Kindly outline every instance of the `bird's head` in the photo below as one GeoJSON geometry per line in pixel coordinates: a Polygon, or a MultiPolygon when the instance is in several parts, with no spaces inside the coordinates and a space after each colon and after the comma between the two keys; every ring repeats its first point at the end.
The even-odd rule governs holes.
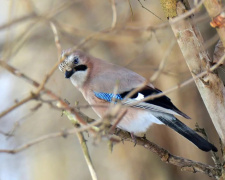
{"type": "Polygon", "coordinates": [[[62,53],[62,57],[66,58],[65,59],[59,66],[59,70],[65,74],[65,78],[69,78],[76,87],[80,88],[84,83],[87,80],[89,68],[89,57],[83,52],[79,50],[75,51],[76,52],[69,53],[69,50],[67,50],[62,53]]]}

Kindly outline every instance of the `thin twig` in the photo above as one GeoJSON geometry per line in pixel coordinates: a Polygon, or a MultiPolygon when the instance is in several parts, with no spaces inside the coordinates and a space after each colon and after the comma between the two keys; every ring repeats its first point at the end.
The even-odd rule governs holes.
{"type": "Polygon", "coordinates": [[[19,18],[12,20],[9,22],[0,26],[0,30],[2,30],[10,26],[14,25],[18,23],[20,23],[29,19],[36,17],[37,16],[33,11],[33,13],[26,15],[23,16],[19,18]]]}
{"type": "MultiPolygon", "coordinates": [[[[6,69],[13,74],[23,79],[28,82],[32,85],[38,88],[38,89],[35,94],[37,96],[42,89],[46,94],[56,100],[60,105],[60,107],[64,108],[64,109],[69,111],[74,114],[81,124],[86,125],[87,123],[83,121],[79,114],[75,109],[70,107],[67,103],[65,103],[63,99],[62,99],[58,96],[55,94],[50,90],[44,87],[44,85],[47,81],[48,80],[48,76],[47,75],[41,84],[35,81],[28,76],[23,73],[22,73],[18,70],[1,60],[0,61],[0,66],[1,66],[6,69]]],[[[53,68],[51,70],[49,74],[49,75],[54,72],[54,71],[57,67],[56,65],[60,62],[57,62],[53,68]]],[[[5,113],[4,115],[6,115],[5,113]]]]}
{"type": "Polygon", "coordinates": [[[32,93],[31,94],[22,100],[17,103],[6,110],[0,113],[0,118],[2,118],[4,116],[17,108],[22,105],[35,98],[37,97],[32,93]]]}
{"type": "Polygon", "coordinates": [[[82,132],[78,132],[77,135],[78,138],[83,152],[85,159],[86,162],[88,166],[92,179],[92,180],[96,180],[98,179],[91,159],[88,149],[86,142],[86,141],[82,132]]]}
{"type": "Polygon", "coordinates": [[[59,37],[56,26],[55,25],[53,22],[50,22],[50,25],[52,29],[54,36],[55,43],[57,50],[58,54],[58,58],[59,60],[61,56],[62,48],[60,42],[59,37]]]}
{"type": "MultiPolygon", "coordinates": [[[[37,26],[41,21],[43,19],[37,16],[27,27],[28,28],[24,29],[22,33],[17,37],[16,38],[12,43],[16,43],[14,44],[12,44],[10,48],[11,48],[11,54],[15,55],[25,43],[29,37],[32,31],[32,30],[36,29],[37,26]]],[[[10,54],[9,53],[5,55],[4,54],[3,59],[8,59],[10,54]]]]}
{"type": "Polygon", "coordinates": [[[129,7],[131,12],[132,17],[132,21],[134,16],[134,15],[130,1],[131,0],[128,0],[129,7]]]}
{"type": "MultiPolygon", "coordinates": [[[[189,79],[184,82],[169,89],[161,93],[154,95],[149,96],[141,100],[135,102],[129,105],[134,105],[139,103],[161,97],[164,95],[165,95],[185,86],[193,82],[194,80],[199,78],[205,75],[211,71],[211,72],[218,68],[221,63],[225,60],[225,55],[223,55],[217,63],[208,70],[201,73],[192,78],[189,79]]],[[[68,109],[70,110],[69,106],[61,99],[51,91],[45,88],[44,89],[44,84],[47,80],[48,77],[46,75],[46,77],[42,83],[41,87],[40,84],[30,78],[24,74],[19,72],[19,71],[14,68],[3,61],[0,61],[0,65],[8,70],[15,75],[24,79],[35,86],[35,87],[39,87],[39,91],[43,88],[47,93],[49,95],[60,102],[64,106],[68,109]]],[[[50,74],[54,72],[55,68],[56,69],[59,62],[57,62],[50,72],[50,74]]],[[[133,93],[137,91],[135,89],[133,93]]],[[[139,90],[140,86],[138,89],[139,90]]],[[[129,97],[131,96],[130,94],[129,97]]],[[[2,117],[1,115],[0,117],[2,117]]]]}
{"type": "Polygon", "coordinates": [[[110,128],[108,132],[111,133],[113,132],[119,123],[126,114],[127,113],[127,109],[126,108],[123,112],[122,110],[122,114],[121,112],[120,114],[113,124],[110,128]]]}
{"type": "Polygon", "coordinates": [[[158,70],[154,73],[150,79],[150,83],[152,83],[157,80],[157,79],[160,75],[162,73],[163,69],[164,68],[169,55],[171,52],[174,46],[176,41],[174,40],[173,40],[169,47],[165,53],[165,54],[160,63],[158,70]]]}
{"type": "Polygon", "coordinates": [[[39,83],[35,81],[28,76],[18,70],[2,60],[0,60],[0,66],[1,66],[5,69],[9,71],[11,73],[20,78],[24,80],[30,84],[36,87],[40,86],[39,85],[39,83]]]}
{"type": "Polygon", "coordinates": [[[13,134],[9,132],[5,132],[1,130],[0,129],[0,134],[4,135],[5,136],[9,136],[7,137],[13,136],[13,134]]]}
{"type": "Polygon", "coordinates": [[[214,65],[209,69],[200,73],[193,77],[185,81],[184,82],[169,89],[160,93],[153,95],[147,97],[130,104],[128,105],[131,106],[138,104],[138,103],[147,101],[157,98],[161,97],[174,91],[175,90],[176,90],[185,86],[193,82],[194,82],[194,80],[198,79],[206,75],[211,72],[212,72],[217,68],[219,67],[221,63],[225,60],[225,53],[215,65],[214,65]]]}
{"type": "Polygon", "coordinates": [[[142,7],[143,8],[149,12],[162,21],[164,21],[162,19],[150,10],[143,5],[140,0],[138,0],[138,1],[142,7]]]}
{"type": "Polygon", "coordinates": [[[202,5],[203,4],[205,0],[201,0],[197,5],[184,13],[174,18],[170,19],[170,26],[171,24],[175,24],[175,23],[184,19],[192,15],[198,10],[199,10],[202,5]]]}
{"type": "Polygon", "coordinates": [[[111,0],[111,5],[113,14],[112,17],[112,21],[111,28],[114,29],[116,25],[117,19],[117,14],[115,0],[111,0]]]}
{"type": "Polygon", "coordinates": [[[0,26],[0,30],[2,30],[18,23],[20,23],[27,20],[34,18],[35,20],[35,18],[39,19],[38,21],[42,19],[43,20],[50,19],[59,13],[68,8],[76,2],[74,1],[67,1],[69,2],[64,2],[55,7],[53,11],[49,12],[50,11],[47,11],[42,14],[38,15],[34,12],[32,12],[32,13],[21,17],[13,20],[7,23],[0,26]]]}
{"type": "Polygon", "coordinates": [[[76,134],[76,129],[72,128],[74,129],[67,130],[60,132],[53,133],[45,135],[42,136],[34,140],[32,140],[29,142],[22,145],[17,148],[9,150],[10,149],[0,149],[0,153],[4,153],[15,154],[27,149],[32,146],[39,143],[49,139],[60,137],[66,137],[68,135],[76,134]]]}

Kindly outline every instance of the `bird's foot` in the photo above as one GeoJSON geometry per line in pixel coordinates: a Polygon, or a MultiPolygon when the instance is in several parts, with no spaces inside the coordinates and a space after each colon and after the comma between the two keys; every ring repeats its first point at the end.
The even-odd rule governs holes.
{"type": "Polygon", "coordinates": [[[142,138],[141,136],[141,138],[146,140],[147,138],[146,139],[146,134],[144,134],[142,138]]]}
{"type": "Polygon", "coordinates": [[[132,139],[134,143],[134,148],[136,146],[137,142],[136,135],[135,137],[134,133],[131,132],[130,134],[132,139]]]}
{"type": "Polygon", "coordinates": [[[115,133],[113,134],[118,135],[121,131],[121,129],[117,128],[115,129],[115,133]]]}

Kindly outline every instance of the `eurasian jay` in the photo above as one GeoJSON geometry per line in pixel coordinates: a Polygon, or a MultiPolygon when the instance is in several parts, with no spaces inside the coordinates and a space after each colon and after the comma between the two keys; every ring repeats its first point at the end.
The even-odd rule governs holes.
{"type": "MultiPolygon", "coordinates": [[[[91,56],[79,50],[72,53],[67,53],[71,50],[66,50],[62,55],[67,57],[65,59],[59,66],[60,71],[64,72],[65,78],[69,78],[74,86],[81,92],[86,100],[91,106],[98,116],[103,118],[109,107],[110,102],[114,101],[114,103],[121,101],[133,90],[143,85],[146,81],[146,79],[138,74],[128,69],[102,60],[91,56]],[[118,89],[116,94],[113,93],[116,85],[118,89]]],[[[193,143],[200,149],[204,151],[217,151],[217,148],[199,135],[195,131],[188,127],[174,116],[181,116],[187,119],[191,118],[174,106],[170,99],[166,96],[162,96],[158,98],[134,104],[145,97],[155,94],[158,94],[162,92],[151,84],[149,84],[134,94],[123,103],[127,111],[127,112],[116,126],[133,134],[144,132],[153,124],[163,124],[168,126],[186,138],[193,143]],[[128,105],[133,103],[133,105],[128,105]]]]}

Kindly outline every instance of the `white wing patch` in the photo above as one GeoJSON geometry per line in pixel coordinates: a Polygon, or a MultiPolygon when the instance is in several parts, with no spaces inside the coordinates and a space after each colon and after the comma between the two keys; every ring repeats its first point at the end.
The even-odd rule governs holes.
{"type": "Polygon", "coordinates": [[[135,99],[135,100],[139,100],[144,99],[144,95],[140,93],[138,93],[138,95],[135,99]]]}

